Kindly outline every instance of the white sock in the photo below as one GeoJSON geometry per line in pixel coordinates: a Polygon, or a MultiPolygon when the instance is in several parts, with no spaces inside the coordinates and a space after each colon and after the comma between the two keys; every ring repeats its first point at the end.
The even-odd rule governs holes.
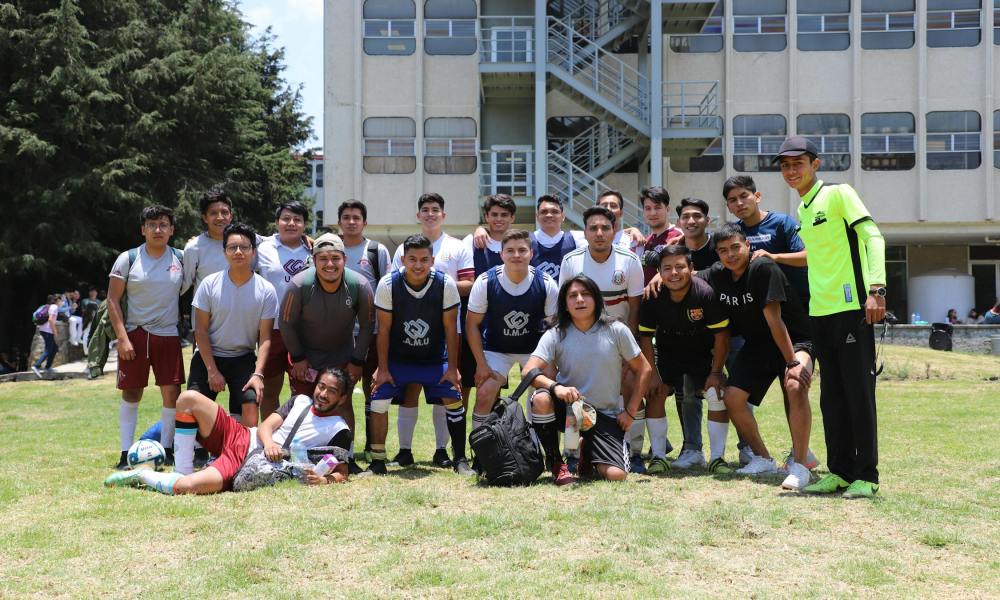
{"type": "Polygon", "coordinates": [[[645,420],[649,433],[653,457],[661,458],[665,458],[666,454],[666,448],[668,424],[666,417],[660,418],[648,418],[645,420]]]}
{"type": "Polygon", "coordinates": [[[418,407],[406,407],[400,406],[399,409],[397,423],[397,430],[400,449],[412,449],[412,443],[418,415],[418,407]]]}
{"type": "Polygon", "coordinates": [[[433,418],[435,433],[436,449],[446,448],[450,440],[450,436],[447,425],[447,416],[445,407],[441,404],[433,405],[433,418]]]}
{"type": "Polygon", "coordinates": [[[710,451],[710,461],[724,456],[729,427],[729,421],[722,423],[708,420],[708,428],[710,451]]]}
{"type": "Polygon", "coordinates": [[[162,473],[149,469],[142,469],[139,479],[148,487],[163,494],[174,495],[174,487],[176,483],[183,475],[177,472],[162,473]]]}
{"type": "Polygon", "coordinates": [[[490,414],[481,414],[473,412],[472,417],[472,424],[473,428],[475,428],[485,424],[490,414]]]}
{"type": "Polygon", "coordinates": [[[647,419],[643,418],[633,420],[633,423],[628,432],[629,438],[630,452],[632,456],[637,456],[641,454],[643,449],[646,424],[647,419]]]}
{"type": "Polygon", "coordinates": [[[175,437],[175,458],[174,472],[186,475],[193,473],[193,459],[197,428],[192,429],[183,429],[178,431],[175,437]]]}
{"type": "Polygon", "coordinates": [[[131,447],[134,437],[137,424],[139,403],[130,403],[121,399],[119,409],[119,426],[121,450],[126,451],[131,447]]]}
{"type": "Polygon", "coordinates": [[[161,444],[165,449],[174,447],[176,408],[164,408],[161,408],[161,444]]]}

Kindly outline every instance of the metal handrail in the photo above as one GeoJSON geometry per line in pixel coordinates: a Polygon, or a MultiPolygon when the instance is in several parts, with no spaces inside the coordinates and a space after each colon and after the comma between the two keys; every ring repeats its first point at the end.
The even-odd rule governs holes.
{"type": "Polygon", "coordinates": [[[665,128],[715,128],[722,129],[723,121],[719,111],[720,104],[719,93],[719,81],[695,81],[667,81],[663,83],[663,124],[665,128]]]}
{"type": "MultiPolygon", "coordinates": [[[[555,151],[549,151],[547,181],[548,193],[564,201],[568,209],[581,213],[588,208],[597,204],[598,199],[607,192],[612,191],[610,187],[581,169],[555,151]]],[[[628,198],[624,198],[622,207],[623,215],[623,227],[638,226],[642,225],[640,218],[641,210],[637,204],[628,198]]]]}
{"type": "Polygon", "coordinates": [[[574,28],[578,33],[591,40],[599,38],[616,26],[627,17],[630,11],[617,0],[594,0],[590,2],[582,2],[563,16],[574,28]]]}
{"type": "Polygon", "coordinates": [[[597,122],[583,132],[559,145],[554,151],[570,161],[576,166],[585,172],[592,173],[602,164],[617,153],[633,143],[633,138],[603,122],[597,122]]]}

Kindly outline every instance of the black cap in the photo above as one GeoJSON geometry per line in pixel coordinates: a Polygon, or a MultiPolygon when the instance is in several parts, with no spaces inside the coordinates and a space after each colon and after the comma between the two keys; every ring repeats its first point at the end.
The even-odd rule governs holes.
{"type": "Polygon", "coordinates": [[[785,139],[781,145],[778,153],[772,160],[772,164],[778,162],[783,157],[793,157],[808,153],[814,156],[819,156],[819,152],[815,144],[804,136],[792,136],[785,139]]]}

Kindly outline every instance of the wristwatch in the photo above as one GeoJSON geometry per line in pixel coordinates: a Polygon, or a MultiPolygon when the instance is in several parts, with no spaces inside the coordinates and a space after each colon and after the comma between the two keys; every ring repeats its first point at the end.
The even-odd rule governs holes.
{"type": "Polygon", "coordinates": [[[885,298],[887,293],[886,288],[882,286],[878,286],[869,290],[869,295],[877,296],[880,297],[885,298]]]}

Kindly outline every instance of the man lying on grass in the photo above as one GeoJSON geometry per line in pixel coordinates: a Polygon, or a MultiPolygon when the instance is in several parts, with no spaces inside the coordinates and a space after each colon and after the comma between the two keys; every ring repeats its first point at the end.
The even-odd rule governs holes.
{"type": "MultiPolygon", "coordinates": [[[[247,455],[259,446],[270,461],[279,461],[284,453],[282,446],[303,411],[307,411],[294,436],[306,449],[322,446],[350,447],[352,434],[345,420],[335,414],[339,406],[351,400],[352,384],[344,371],[332,368],[321,372],[312,399],[304,395],[295,396],[264,420],[258,427],[247,428],[230,416],[227,411],[203,394],[190,390],[183,392],[177,401],[176,446],[175,459],[178,467],[192,464],[195,438],[213,455],[219,457],[209,466],[194,474],[162,473],[147,469],[114,473],[105,480],[105,486],[114,487],[143,485],[167,495],[190,494],[209,494],[231,489],[233,480],[247,455]]],[[[342,463],[323,478],[307,470],[306,483],[313,485],[347,481],[347,463],[342,463]]]]}

